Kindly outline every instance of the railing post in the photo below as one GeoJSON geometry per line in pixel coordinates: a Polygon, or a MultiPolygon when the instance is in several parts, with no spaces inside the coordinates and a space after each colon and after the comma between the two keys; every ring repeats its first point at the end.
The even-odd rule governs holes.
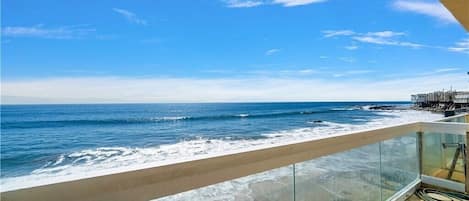
{"type": "Polygon", "coordinates": [[[469,132],[466,132],[466,136],[465,153],[465,160],[464,164],[465,168],[465,192],[468,193],[469,193],[469,161],[469,153],[468,149],[469,137],[469,132]]]}
{"type": "Polygon", "coordinates": [[[417,134],[417,141],[418,161],[418,165],[420,177],[423,173],[423,133],[422,131],[418,131],[417,134]]]}

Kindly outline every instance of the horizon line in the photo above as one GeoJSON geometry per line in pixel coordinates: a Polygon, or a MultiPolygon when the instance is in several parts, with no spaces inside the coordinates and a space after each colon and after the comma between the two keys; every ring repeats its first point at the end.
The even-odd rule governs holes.
{"type": "Polygon", "coordinates": [[[260,104],[265,103],[263,104],[274,103],[381,103],[379,102],[386,103],[404,103],[406,102],[411,103],[411,100],[332,100],[316,101],[313,100],[309,101],[237,101],[229,102],[231,101],[199,102],[93,102],[85,103],[87,102],[81,103],[9,103],[5,104],[0,102],[0,106],[5,106],[28,105],[121,105],[142,104],[244,104],[255,103],[260,104]]]}

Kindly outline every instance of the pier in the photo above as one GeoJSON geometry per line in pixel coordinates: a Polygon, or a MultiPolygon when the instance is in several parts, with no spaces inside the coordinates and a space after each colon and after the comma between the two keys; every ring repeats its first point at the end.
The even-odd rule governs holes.
{"type": "Polygon", "coordinates": [[[418,94],[411,95],[411,99],[414,105],[414,109],[426,110],[430,111],[439,112],[451,111],[458,112],[465,112],[469,111],[469,91],[456,91],[452,90],[446,91],[436,91],[435,92],[418,94]]]}

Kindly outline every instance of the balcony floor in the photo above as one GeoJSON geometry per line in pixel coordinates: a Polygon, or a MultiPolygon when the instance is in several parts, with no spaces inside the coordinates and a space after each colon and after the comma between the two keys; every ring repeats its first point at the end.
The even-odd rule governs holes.
{"type": "MultiPolygon", "coordinates": [[[[455,171],[454,171],[452,176],[451,179],[452,180],[456,182],[464,183],[465,181],[465,176],[463,172],[455,171]]],[[[446,179],[449,171],[445,169],[440,169],[432,174],[432,176],[440,178],[446,179]]]]}
{"type": "Polygon", "coordinates": [[[415,195],[413,195],[410,197],[405,200],[407,201],[423,201],[421,199],[414,194],[415,195]]]}

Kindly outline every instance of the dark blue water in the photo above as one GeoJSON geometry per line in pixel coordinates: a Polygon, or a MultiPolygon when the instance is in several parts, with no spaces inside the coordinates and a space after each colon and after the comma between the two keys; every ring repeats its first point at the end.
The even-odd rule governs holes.
{"type": "Polygon", "coordinates": [[[317,120],[328,122],[354,124],[364,124],[370,120],[382,117],[380,112],[361,109],[364,105],[390,105],[407,106],[408,102],[379,103],[369,103],[352,102],[342,103],[333,103],[234,103],[212,104],[122,104],[92,105],[5,105],[1,106],[1,178],[7,178],[28,175],[34,171],[43,168],[71,165],[86,165],[106,161],[105,157],[115,157],[120,154],[128,156],[138,152],[135,148],[151,148],[199,139],[228,141],[257,140],[267,138],[264,134],[286,131],[293,129],[315,127],[324,125],[312,123],[317,120]],[[85,150],[95,150],[104,147],[123,147],[131,149],[130,154],[120,149],[97,156],[88,153],[84,154],[75,154],[85,150]]]}

